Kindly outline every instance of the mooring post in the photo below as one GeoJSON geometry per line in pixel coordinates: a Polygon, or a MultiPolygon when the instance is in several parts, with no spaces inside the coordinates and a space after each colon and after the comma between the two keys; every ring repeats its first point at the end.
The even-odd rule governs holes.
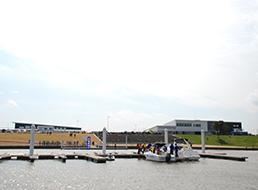
{"type": "Polygon", "coordinates": [[[29,156],[32,157],[34,153],[34,142],[35,130],[35,126],[33,123],[31,126],[31,130],[30,145],[30,151],[29,156]]]}
{"type": "Polygon", "coordinates": [[[165,129],[164,132],[164,140],[167,147],[168,145],[168,129],[165,129]]]}
{"type": "Polygon", "coordinates": [[[202,148],[202,153],[205,153],[205,132],[202,128],[201,133],[202,148]]]}
{"type": "Polygon", "coordinates": [[[103,131],[103,140],[102,153],[104,155],[106,155],[106,129],[104,126],[103,131]]]}

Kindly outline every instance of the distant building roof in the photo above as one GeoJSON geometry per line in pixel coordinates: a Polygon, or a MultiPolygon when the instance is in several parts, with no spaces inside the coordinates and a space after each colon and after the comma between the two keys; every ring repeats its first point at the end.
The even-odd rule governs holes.
{"type": "Polygon", "coordinates": [[[13,122],[15,125],[15,129],[30,129],[31,125],[34,124],[37,130],[38,129],[43,127],[50,128],[51,128],[55,130],[82,130],[82,128],[77,126],[71,126],[56,124],[45,124],[41,123],[25,122],[13,122]]]}

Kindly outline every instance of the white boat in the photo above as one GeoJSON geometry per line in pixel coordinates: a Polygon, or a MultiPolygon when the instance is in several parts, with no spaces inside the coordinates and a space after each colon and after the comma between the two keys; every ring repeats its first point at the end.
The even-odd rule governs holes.
{"type": "Polygon", "coordinates": [[[173,151],[173,154],[170,154],[170,149],[168,146],[166,152],[162,150],[162,147],[166,144],[164,143],[158,143],[154,144],[158,146],[156,147],[159,148],[159,151],[155,151],[155,153],[154,153],[151,151],[146,152],[144,153],[146,160],[161,162],[165,162],[182,161],[198,161],[200,158],[200,156],[197,151],[193,150],[190,145],[185,139],[181,138],[178,138],[174,140],[174,144],[173,142],[175,149],[177,146],[177,153],[176,155],[176,150],[173,151]]]}
{"type": "Polygon", "coordinates": [[[149,152],[145,152],[144,154],[147,160],[161,162],[171,162],[176,161],[175,156],[172,155],[168,153],[161,154],[159,155],[150,151],[149,152]]]}
{"type": "Polygon", "coordinates": [[[185,139],[181,138],[178,138],[174,140],[174,144],[176,145],[176,143],[179,149],[178,152],[178,158],[180,159],[192,161],[198,161],[200,158],[200,156],[198,152],[192,149],[189,143],[185,139]]]}
{"type": "Polygon", "coordinates": [[[171,154],[168,152],[163,151],[162,148],[165,144],[166,143],[155,143],[156,147],[158,148],[155,148],[160,150],[156,150],[155,153],[151,151],[144,152],[144,157],[145,155],[146,160],[160,162],[171,162],[176,161],[175,156],[171,154]]]}

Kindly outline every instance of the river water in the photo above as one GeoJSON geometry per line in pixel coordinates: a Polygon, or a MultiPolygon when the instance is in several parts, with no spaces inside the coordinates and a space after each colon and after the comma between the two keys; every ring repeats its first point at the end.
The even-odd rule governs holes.
{"type": "MultiPolygon", "coordinates": [[[[206,152],[223,152],[232,155],[249,156],[246,162],[213,159],[207,158],[202,158],[196,162],[160,163],[148,161],[141,159],[118,159],[105,163],[97,164],[89,161],[81,160],[67,160],[65,164],[57,160],[37,160],[33,163],[26,161],[9,160],[0,162],[0,176],[1,178],[0,189],[139,189],[143,190],[156,189],[213,189],[258,189],[258,152],[252,151],[244,151],[206,150],[206,152]]],[[[90,150],[39,150],[35,149],[35,154],[46,153],[93,153],[102,151],[90,150]]],[[[29,150],[0,150],[0,154],[7,153],[29,153],[29,150]]],[[[116,152],[130,153],[137,150],[116,150],[116,152]]],[[[107,153],[115,151],[108,150],[107,153]]]]}

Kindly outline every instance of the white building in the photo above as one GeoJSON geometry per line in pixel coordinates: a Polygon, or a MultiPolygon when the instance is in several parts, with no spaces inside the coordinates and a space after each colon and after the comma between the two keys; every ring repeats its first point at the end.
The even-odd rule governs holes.
{"type": "MultiPolygon", "coordinates": [[[[161,125],[157,125],[147,130],[150,130],[154,132],[164,132],[164,129],[166,129],[174,134],[200,134],[202,129],[208,134],[214,134],[215,131],[213,130],[212,125],[215,121],[215,120],[210,121],[202,120],[188,120],[180,119],[176,119],[161,125]]],[[[225,121],[225,122],[229,127],[231,131],[235,131],[237,129],[241,131],[242,129],[242,127],[241,122],[233,122],[225,121]]]]}

